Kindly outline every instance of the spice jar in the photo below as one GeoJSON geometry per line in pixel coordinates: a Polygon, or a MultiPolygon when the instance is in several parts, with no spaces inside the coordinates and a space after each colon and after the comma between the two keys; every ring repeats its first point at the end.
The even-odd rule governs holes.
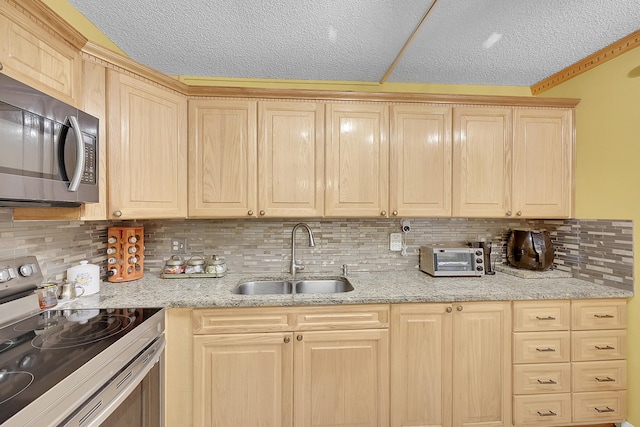
{"type": "Polygon", "coordinates": [[[207,262],[206,272],[209,274],[213,274],[217,277],[222,277],[226,274],[227,270],[227,266],[225,262],[224,258],[222,258],[217,255],[212,255],[211,259],[207,262]]]}
{"type": "Polygon", "coordinates": [[[172,257],[165,262],[164,274],[181,274],[185,272],[185,266],[184,262],[181,257],[177,255],[173,255],[172,257]]]}
{"type": "Polygon", "coordinates": [[[184,272],[187,274],[200,274],[205,273],[205,259],[201,256],[192,256],[186,263],[184,272]]]}

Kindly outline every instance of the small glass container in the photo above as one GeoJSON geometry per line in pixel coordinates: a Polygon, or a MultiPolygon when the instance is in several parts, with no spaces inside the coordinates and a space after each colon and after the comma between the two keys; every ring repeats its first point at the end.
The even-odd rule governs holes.
{"type": "Polygon", "coordinates": [[[58,285],[51,283],[47,283],[37,290],[39,304],[41,309],[48,309],[53,307],[57,305],[58,300],[57,295],[58,285]]]}
{"type": "Polygon", "coordinates": [[[171,258],[166,261],[164,269],[164,274],[181,274],[185,272],[185,264],[181,257],[174,254],[171,258]]]}
{"type": "Polygon", "coordinates": [[[208,260],[206,270],[207,274],[213,274],[217,277],[222,277],[226,274],[227,270],[227,266],[225,260],[217,255],[212,255],[210,259],[208,260]]]}
{"type": "Polygon", "coordinates": [[[193,256],[186,262],[185,271],[186,274],[200,274],[205,273],[206,263],[205,259],[201,256],[193,256]]]}

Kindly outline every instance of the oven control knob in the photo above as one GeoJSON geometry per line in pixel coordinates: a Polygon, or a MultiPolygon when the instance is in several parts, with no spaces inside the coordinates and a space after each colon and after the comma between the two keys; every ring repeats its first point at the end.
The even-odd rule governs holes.
{"type": "Polygon", "coordinates": [[[6,282],[10,280],[11,280],[12,277],[11,276],[8,268],[3,268],[1,269],[0,270],[0,283],[6,282]]]}
{"type": "Polygon", "coordinates": [[[34,273],[34,269],[32,264],[24,264],[19,267],[19,271],[20,275],[24,277],[28,277],[32,275],[34,273]]]}

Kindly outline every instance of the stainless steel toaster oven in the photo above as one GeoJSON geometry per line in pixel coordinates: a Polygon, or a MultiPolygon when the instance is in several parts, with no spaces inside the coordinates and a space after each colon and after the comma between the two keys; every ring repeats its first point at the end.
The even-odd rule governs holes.
{"type": "Polygon", "coordinates": [[[420,270],[436,277],[443,276],[481,276],[485,273],[484,262],[484,252],[482,248],[459,247],[421,246],[419,253],[419,266],[420,270]]]}

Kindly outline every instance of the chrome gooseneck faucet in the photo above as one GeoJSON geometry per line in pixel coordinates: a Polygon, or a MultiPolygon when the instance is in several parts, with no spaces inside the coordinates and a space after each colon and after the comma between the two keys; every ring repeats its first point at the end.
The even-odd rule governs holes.
{"type": "Polygon", "coordinates": [[[301,227],[306,228],[309,238],[309,247],[315,247],[315,242],[312,230],[310,228],[306,223],[298,223],[293,227],[291,241],[292,239],[291,248],[291,257],[290,272],[295,280],[296,271],[304,270],[305,266],[301,264],[296,264],[295,253],[295,236],[297,229],[301,227]]]}

